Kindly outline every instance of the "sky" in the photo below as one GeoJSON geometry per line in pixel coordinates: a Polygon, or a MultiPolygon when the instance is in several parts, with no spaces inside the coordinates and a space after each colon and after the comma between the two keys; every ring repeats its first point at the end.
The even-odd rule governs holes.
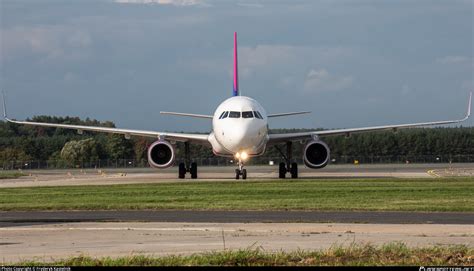
{"type": "MultiPolygon", "coordinates": [[[[218,104],[232,95],[232,60],[233,32],[238,31],[240,94],[257,99],[269,114],[308,109],[312,114],[273,119],[269,121],[270,128],[344,128],[462,118],[466,111],[468,92],[474,90],[473,13],[474,0],[413,1],[409,0],[294,0],[254,1],[170,0],[0,0],[0,88],[6,92],[10,118],[23,119],[38,115],[75,116],[114,121],[118,127],[162,131],[208,131],[212,128],[209,120],[160,115],[158,111],[172,111],[212,115],[218,104]]],[[[474,123],[472,119],[462,125],[471,127],[474,123]]]]}

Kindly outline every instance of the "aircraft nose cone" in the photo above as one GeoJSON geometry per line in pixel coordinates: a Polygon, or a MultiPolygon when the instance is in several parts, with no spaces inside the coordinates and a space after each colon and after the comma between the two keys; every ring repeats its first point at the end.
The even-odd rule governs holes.
{"type": "Polygon", "coordinates": [[[245,126],[243,127],[239,127],[239,129],[234,129],[236,130],[232,131],[232,135],[229,137],[228,146],[229,149],[235,152],[240,151],[246,149],[251,149],[255,147],[256,141],[258,135],[258,131],[249,126],[245,126]]]}
{"type": "Polygon", "coordinates": [[[248,135],[248,129],[241,128],[241,129],[236,130],[234,131],[232,136],[231,141],[234,145],[241,145],[245,142],[248,135]]]}

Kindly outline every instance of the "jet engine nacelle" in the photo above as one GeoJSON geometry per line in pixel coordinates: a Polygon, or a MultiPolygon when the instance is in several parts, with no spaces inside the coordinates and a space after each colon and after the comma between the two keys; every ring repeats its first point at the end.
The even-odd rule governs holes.
{"type": "Polygon", "coordinates": [[[151,166],[155,168],[166,168],[170,167],[174,164],[175,158],[175,152],[174,148],[170,142],[164,141],[156,141],[150,145],[148,149],[148,161],[151,166]]]}
{"type": "Polygon", "coordinates": [[[308,142],[304,148],[304,152],[303,156],[305,165],[310,168],[317,169],[325,167],[328,163],[330,159],[330,150],[326,143],[317,139],[316,141],[312,141],[308,142]]]}

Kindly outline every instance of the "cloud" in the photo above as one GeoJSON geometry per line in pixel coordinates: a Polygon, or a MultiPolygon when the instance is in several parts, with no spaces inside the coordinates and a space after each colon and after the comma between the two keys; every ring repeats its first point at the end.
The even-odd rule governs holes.
{"type": "Polygon", "coordinates": [[[286,73],[286,75],[292,74],[296,72],[303,72],[309,68],[314,63],[329,63],[346,58],[353,54],[352,49],[340,47],[314,47],[306,46],[284,45],[266,45],[265,44],[252,47],[239,47],[239,63],[242,77],[248,77],[257,72],[268,71],[275,71],[279,70],[286,73]]]}
{"type": "Polygon", "coordinates": [[[461,56],[444,56],[446,57],[441,57],[436,59],[436,62],[442,64],[459,64],[471,61],[469,57],[461,56]]]}
{"type": "Polygon", "coordinates": [[[349,87],[353,84],[354,78],[351,76],[336,76],[331,74],[325,69],[311,69],[308,73],[305,80],[304,85],[304,90],[313,92],[328,91],[332,91],[344,89],[349,87]]]}
{"type": "Polygon", "coordinates": [[[76,83],[78,79],[79,81],[79,76],[77,74],[70,72],[66,72],[63,77],[63,81],[67,83],[76,83]]]}
{"type": "Polygon", "coordinates": [[[263,8],[264,6],[263,4],[257,3],[237,3],[238,6],[249,8],[263,8]]]}
{"type": "MultiPolygon", "coordinates": [[[[339,77],[328,73],[326,69],[347,63],[354,53],[353,48],[337,47],[320,47],[302,46],[278,44],[271,45],[267,44],[261,44],[254,46],[243,46],[239,47],[239,75],[241,82],[256,85],[265,83],[266,87],[273,83],[272,87],[283,89],[290,89],[301,92],[310,91],[336,90],[345,88],[351,85],[354,79],[352,76],[339,77]],[[313,68],[315,65],[327,67],[323,70],[318,70],[313,68]]],[[[180,60],[178,64],[180,69],[192,71],[215,76],[224,72],[228,78],[232,78],[232,52],[230,48],[217,57],[207,58],[196,56],[180,60]]]]}
{"type": "Polygon", "coordinates": [[[204,5],[208,5],[202,0],[115,0],[116,3],[129,4],[159,4],[166,5],[183,6],[204,5]]]}
{"type": "Polygon", "coordinates": [[[244,66],[253,67],[266,66],[274,64],[280,62],[287,61],[296,56],[297,48],[293,46],[279,45],[259,45],[255,47],[243,47],[239,48],[239,51],[242,65],[244,66]]]}
{"type": "Polygon", "coordinates": [[[59,58],[73,58],[81,54],[83,54],[82,49],[88,47],[92,44],[92,39],[88,32],[64,26],[43,26],[25,27],[16,27],[0,31],[4,40],[2,43],[3,57],[13,57],[17,54],[21,55],[25,53],[25,52],[39,55],[54,59],[59,58]]]}
{"type": "Polygon", "coordinates": [[[401,89],[401,93],[404,97],[405,96],[412,94],[414,91],[414,89],[408,85],[404,84],[401,89]]]}
{"type": "Polygon", "coordinates": [[[474,80],[470,79],[471,80],[464,80],[461,84],[461,88],[464,89],[471,91],[473,91],[474,89],[474,80]]]}
{"type": "Polygon", "coordinates": [[[270,45],[262,44],[255,47],[240,47],[239,52],[244,64],[251,66],[259,66],[272,65],[278,62],[297,61],[304,60],[308,60],[308,57],[318,59],[316,60],[324,61],[350,55],[353,51],[349,48],[337,47],[313,47],[305,46],[283,45],[270,45]]]}

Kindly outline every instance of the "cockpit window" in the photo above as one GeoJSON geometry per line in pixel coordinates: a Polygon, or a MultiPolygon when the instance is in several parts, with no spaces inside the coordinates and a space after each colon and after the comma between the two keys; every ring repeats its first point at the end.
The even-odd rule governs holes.
{"type": "Polygon", "coordinates": [[[242,113],[242,117],[245,118],[252,118],[254,117],[252,111],[245,111],[243,112],[242,113]]]}
{"type": "Polygon", "coordinates": [[[255,111],[253,111],[256,118],[260,119],[264,119],[263,118],[260,113],[261,112],[255,111]]]}
{"type": "Polygon", "coordinates": [[[219,119],[223,119],[227,117],[228,115],[228,111],[226,111],[222,112],[222,113],[219,118],[219,119]]]}
{"type": "Polygon", "coordinates": [[[236,111],[230,111],[229,114],[229,118],[239,118],[241,117],[241,113],[236,111]]]}

